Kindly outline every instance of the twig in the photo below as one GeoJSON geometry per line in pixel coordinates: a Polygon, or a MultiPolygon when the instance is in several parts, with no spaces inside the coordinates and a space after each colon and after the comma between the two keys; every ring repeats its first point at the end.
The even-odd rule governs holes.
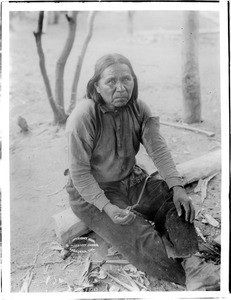
{"type": "Polygon", "coordinates": [[[207,195],[207,187],[210,180],[215,177],[218,173],[215,173],[210,176],[204,179],[200,179],[198,183],[198,184],[194,190],[194,192],[201,192],[201,201],[203,202],[207,195]]]}
{"type": "Polygon", "coordinates": [[[215,253],[220,256],[220,253],[219,253],[215,250],[207,245],[208,244],[203,243],[204,246],[207,247],[207,248],[215,253]]]}
{"type": "Polygon", "coordinates": [[[142,288],[146,290],[147,290],[147,287],[146,287],[139,282],[138,280],[134,279],[134,282],[142,288]]]}
{"type": "Polygon", "coordinates": [[[85,262],[84,268],[80,277],[80,285],[82,285],[83,284],[85,280],[88,275],[91,264],[91,260],[90,256],[88,256],[85,262]]]}
{"type": "MultiPolygon", "coordinates": [[[[103,263],[106,264],[119,264],[124,265],[131,264],[126,260],[107,260],[103,263]]],[[[102,261],[92,261],[93,264],[98,264],[102,263],[102,261]]]]}
{"type": "Polygon", "coordinates": [[[35,135],[36,136],[38,136],[49,129],[46,129],[48,128],[44,129],[35,135]]]}
{"type": "Polygon", "coordinates": [[[52,253],[48,255],[44,257],[43,256],[43,260],[45,260],[55,255],[53,254],[55,253],[52,253]]]}
{"type": "Polygon", "coordinates": [[[22,288],[21,286],[20,292],[29,292],[29,288],[32,281],[33,275],[32,270],[34,268],[29,269],[31,270],[28,270],[23,283],[22,288]]]}
{"type": "Polygon", "coordinates": [[[204,213],[204,216],[208,223],[214,227],[219,227],[219,222],[216,220],[210,215],[206,213],[204,213]]]}
{"type": "Polygon", "coordinates": [[[199,227],[195,227],[197,233],[200,238],[201,236],[201,238],[205,243],[206,241],[206,240],[201,231],[199,227]]]}
{"type": "MultiPolygon", "coordinates": [[[[15,263],[17,269],[24,270],[28,268],[30,268],[34,267],[34,264],[23,265],[19,265],[15,260],[14,264],[15,263]]],[[[55,262],[51,261],[45,262],[37,265],[37,267],[40,267],[45,266],[50,264],[63,263],[63,260],[59,260],[61,261],[53,261],[55,262]]],[[[25,278],[25,275],[24,276],[25,278]]]]}
{"type": "Polygon", "coordinates": [[[139,287],[137,285],[134,281],[129,275],[130,274],[127,274],[125,270],[122,269],[123,274],[120,274],[125,276],[125,277],[129,282],[134,289],[134,291],[140,291],[139,287]]]}
{"type": "MultiPolygon", "coordinates": [[[[37,186],[32,187],[37,191],[42,191],[43,189],[48,187],[51,183],[51,182],[48,184],[35,187],[37,186]]],[[[37,147],[37,149],[38,149],[38,148],[37,147]]]]}
{"type": "Polygon", "coordinates": [[[186,124],[180,124],[169,122],[164,121],[160,121],[160,124],[168,126],[170,126],[174,127],[188,130],[193,131],[195,132],[204,134],[210,137],[214,136],[215,134],[215,133],[210,131],[204,130],[190,126],[186,124]]]}
{"type": "Polygon", "coordinates": [[[35,267],[38,257],[39,253],[40,246],[38,244],[38,248],[34,259],[33,267],[35,267]]]}
{"type": "Polygon", "coordinates": [[[49,194],[46,195],[49,197],[55,195],[61,192],[66,186],[66,183],[61,189],[53,193],[49,194]]]}
{"type": "Polygon", "coordinates": [[[70,265],[74,263],[76,261],[72,260],[74,261],[71,261],[65,265],[62,269],[64,270],[70,265]]]}
{"type": "Polygon", "coordinates": [[[15,260],[14,263],[16,265],[17,269],[23,270],[33,267],[33,264],[21,265],[19,265],[15,260]]]}
{"type": "Polygon", "coordinates": [[[52,262],[54,261],[45,262],[41,264],[38,265],[38,267],[45,266],[47,265],[59,263],[59,264],[64,262],[62,261],[64,260],[59,260],[61,261],[56,261],[52,262]]]}
{"type": "MultiPolygon", "coordinates": [[[[106,261],[107,260],[104,260],[95,267],[91,269],[91,273],[92,272],[97,269],[103,266],[104,263],[105,265],[106,261]]],[[[92,261],[92,263],[93,263],[93,262],[92,261]]]]}
{"type": "Polygon", "coordinates": [[[121,281],[115,277],[113,276],[105,270],[104,270],[107,275],[117,283],[124,287],[125,288],[130,291],[134,291],[134,288],[131,286],[121,281]]]}
{"type": "Polygon", "coordinates": [[[31,267],[27,272],[23,278],[24,278],[24,279],[20,292],[29,292],[29,288],[33,278],[33,270],[37,262],[38,257],[39,253],[40,246],[38,244],[38,248],[36,253],[35,256],[33,263],[31,267]]]}

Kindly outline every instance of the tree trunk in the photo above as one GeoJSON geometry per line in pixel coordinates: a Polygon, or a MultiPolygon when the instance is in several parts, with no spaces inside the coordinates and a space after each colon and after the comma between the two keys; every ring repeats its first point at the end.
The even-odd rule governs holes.
{"type": "Polygon", "coordinates": [[[43,26],[43,33],[47,33],[49,24],[49,18],[50,12],[48,11],[44,11],[43,26]]]}
{"type": "Polygon", "coordinates": [[[199,122],[201,121],[201,100],[200,89],[199,66],[198,56],[199,36],[199,12],[191,11],[186,11],[184,14],[183,44],[182,58],[183,64],[183,77],[182,82],[183,90],[184,114],[183,118],[185,122],[189,124],[199,122]]]}
{"type": "Polygon", "coordinates": [[[128,11],[127,15],[128,31],[129,35],[131,35],[132,37],[133,33],[133,21],[134,11],[128,11]]]}
{"type": "Polygon", "coordinates": [[[74,108],[76,104],[77,96],[77,88],[80,76],[82,66],[85,54],[89,43],[92,36],[93,30],[94,20],[96,13],[94,10],[92,13],[91,11],[88,17],[88,28],[87,32],[81,52],[78,58],[77,64],[74,76],[74,78],[72,86],[71,98],[69,107],[67,113],[70,114],[74,108]]]}
{"type": "Polygon", "coordinates": [[[74,42],[76,29],[76,20],[77,12],[75,11],[71,12],[71,16],[66,15],[67,21],[68,19],[69,31],[68,36],[64,47],[60,57],[59,58],[56,65],[56,70],[55,91],[55,97],[59,110],[65,113],[64,106],[64,78],[63,80],[64,74],[64,70],[66,62],[72,48],[74,42]]]}
{"type": "Polygon", "coordinates": [[[58,24],[59,22],[60,12],[58,11],[54,11],[53,13],[53,17],[52,24],[58,24]]]}
{"type": "Polygon", "coordinates": [[[57,123],[64,123],[67,117],[66,114],[59,110],[57,106],[53,97],[49,79],[47,74],[45,62],[45,58],[42,46],[42,42],[41,35],[42,37],[43,23],[44,13],[42,10],[39,14],[38,25],[37,32],[34,32],[39,60],[40,69],[42,74],[42,77],[44,82],[49,103],[50,103],[54,116],[54,122],[57,123]]]}

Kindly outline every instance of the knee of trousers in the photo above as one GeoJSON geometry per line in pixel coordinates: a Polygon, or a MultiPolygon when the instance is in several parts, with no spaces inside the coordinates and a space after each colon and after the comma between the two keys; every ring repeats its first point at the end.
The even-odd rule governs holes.
{"type": "Polygon", "coordinates": [[[189,256],[189,255],[193,254],[198,251],[198,241],[196,232],[193,224],[187,221],[185,221],[185,217],[183,213],[183,215],[179,217],[176,210],[175,209],[169,211],[166,216],[166,220],[165,225],[168,236],[178,254],[179,254],[183,257],[189,256]]]}

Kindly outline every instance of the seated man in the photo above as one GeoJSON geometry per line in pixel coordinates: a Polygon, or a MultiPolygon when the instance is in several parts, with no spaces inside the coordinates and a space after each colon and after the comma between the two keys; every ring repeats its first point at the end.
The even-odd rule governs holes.
{"type": "Polygon", "coordinates": [[[145,103],[138,99],[138,87],[137,78],[128,59],[118,54],[108,54],[97,60],[94,76],[88,81],[86,98],[79,102],[67,121],[66,130],[68,141],[68,148],[70,180],[67,190],[70,195],[70,204],[75,214],[86,223],[86,225],[108,242],[124,256],[127,260],[141,270],[152,276],[180,284],[186,284],[187,290],[219,290],[219,271],[217,266],[204,263],[194,254],[198,251],[197,236],[193,224],[195,213],[194,208],[182,185],[182,180],[177,171],[166,144],[159,131],[159,118],[153,115],[145,103]],[[149,175],[137,165],[135,157],[140,147],[141,142],[158,169],[160,176],[149,175]],[[168,256],[168,248],[173,253],[174,259],[168,256]],[[155,222],[155,227],[149,221],[155,222]]]}

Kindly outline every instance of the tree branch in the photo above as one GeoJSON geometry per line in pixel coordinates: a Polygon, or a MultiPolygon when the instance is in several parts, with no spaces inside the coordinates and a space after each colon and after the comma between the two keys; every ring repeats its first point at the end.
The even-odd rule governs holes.
{"type": "Polygon", "coordinates": [[[88,18],[88,29],[80,55],[79,55],[76,68],[73,82],[72,87],[71,99],[69,107],[67,112],[69,115],[74,108],[76,104],[77,94],[77,88],[80,76],[82,66],[85,54],[90,40],[92,36],[93,30],[94,21],[96,13],[96,11],[92,11],[94,12],[90,12],[88,18]]]}
{"type": "Polygon", "coordinates": [[[67,118],[67,116],[65,116],[61,113],[56,105],[52,92],[49,79],[47,74],[45,62],[45,58],[42,46],[42,40],[41,38],[42,34],[43,20],[43,16],[44,16],[43,12],[40,12],[39,15],[37,32],[34,32],[35,39],[36,41],[37,51],[39,58],[39,63],[40,69],[45,86],[47,95],[48,96],[48,100],[51,106],[52,110],[54,114],[54,119],[55,123],[60,122],[60,120],[63,120],[67,118]]]}
{"type": "Polygon", "coordinates": [[[56,70],[55,91],[55,96],[57,104],[59,108],[63,113],[64,111],[64,82],[63,78],[64,74],[64,70],[66,62],[72,48],[74,42],[76,30],[76,20],[77,12],[76,11],[72,12],[71,11],[71,16],[66,16],[68,21],[69,30],[67,39],[62,52],[57,62],[56,66],[56,70]]]}
{"type": "Polygon", "coordinates": [[[44,15],[44,11],[40,11],[39,14],[38,23],[37,32],[42,34],[43,25],[44,15]]]}

